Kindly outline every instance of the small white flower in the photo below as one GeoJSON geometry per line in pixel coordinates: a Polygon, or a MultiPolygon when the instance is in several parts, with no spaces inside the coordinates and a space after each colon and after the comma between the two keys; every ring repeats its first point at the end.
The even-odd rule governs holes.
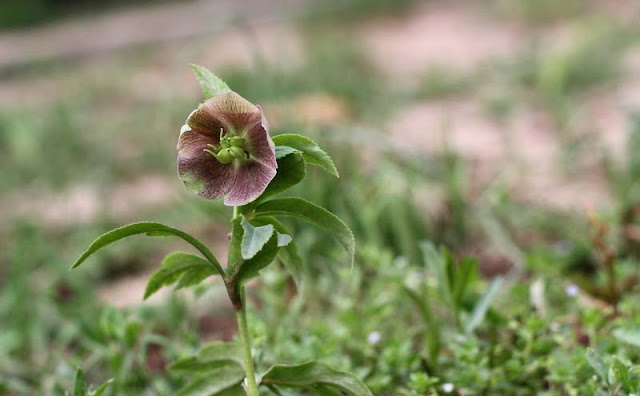
{"type": "Polygon", "coordinates": [[[450,383],[444,383],[442,386],[443,391],[446,393],[451,393],[454,389],[454,385],[450,383]]]}
{"type": "Polygon", "coordinates": [[[376,331],[372,331],[374,332],[369,333],[367,337],[367,340],[370,345],[375,345],[379,343],[381,339],[381,335],[380,332],[376,331]]]}
{"type": "Polygon", "coordinates": [[[580,290],[578,286],[574,284],[571,284],[567,286],[565,290],[567,296],[572,297],[573,297],[577,296],[580,290]]]}

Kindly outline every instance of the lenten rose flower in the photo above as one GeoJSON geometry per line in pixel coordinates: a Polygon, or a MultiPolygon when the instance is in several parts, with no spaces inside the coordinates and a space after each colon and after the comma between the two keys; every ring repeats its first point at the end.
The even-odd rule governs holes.
{"type": "Polygon", "coordinates": [[[253,104],[234,92],[228,92],[214,96],[191,113],[181,130],[177,147],[178,151],[178,172],[180,178],[188,189],[205,198],[214,199],[224,197],[224,204],[230,206],[239,206],[251,202],[260,196],[276,174],[277,165],[275,155],[275,146],[268,132],[268,126],[260,107],[253,104]]]}

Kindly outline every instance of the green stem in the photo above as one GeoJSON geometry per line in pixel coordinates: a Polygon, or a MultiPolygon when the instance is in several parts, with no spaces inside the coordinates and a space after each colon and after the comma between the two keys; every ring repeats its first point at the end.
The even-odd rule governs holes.
{"type": "Polygon", "coordinates": [[[240,208],[238,206],[234,206],[233,209],[233,215],[232,219],[234,219],[239,216],[240,212],[240,208]]]}
{"type": "Polygon", "coordinates": [[[259,396],[258,386],[255,377],[255,371],[253,359],[251,351],[251,341],[248,329],[246,310],[246,305],[244,295],[244,289],[240,289],[240,293],[242,300],[242,305],[240,309],[236,310],[236,314],[240,335],[240,339],[243,347],[244,357],[244,363],[247,382],[247,392],[248,396],[259,396]]]}

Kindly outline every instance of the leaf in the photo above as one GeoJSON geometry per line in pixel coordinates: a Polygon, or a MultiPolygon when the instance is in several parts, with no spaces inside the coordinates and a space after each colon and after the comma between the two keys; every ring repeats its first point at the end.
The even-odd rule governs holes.
{"type": "Polygon", "coordinates": [[[76,372],[74,390],[74,396],[86,396],[87,392],[86,387],[86,378],[84,373],[82,369],[78,368],[76,372]]]}
{"type": "Polygon", "coordinates": [[[290,233],[283,224],[273,217],[264,217],[263,216],[253,221],[262,224],[272,224],[278,232],[278,246],[283,248],[278,251],[277,257],[291,274],[298,290],[302,290],[303,286],[303,260],[299,253],[297,245],[290,236],[290,233]],[[290,240],[285,246],[281,245],[285,242],[281,239],[285,236],[289,236],[290,240]]]}
{"type": "Polygon", "coordinates": [[[421,247],[425,264],[429,271],[435,275],[438,285],[438,289],[442,298],[449,304],[453,304],[453,297],[449,286],[450,282],[447,269],[446,268],[446,262],[442,256],[434,247],[431,243],[423,243],[421,247]]]}
{"type": "Polygon", "coordinates": [[[304,179],[306,175],[306,166],[302,154],[296,150],[296,151],[288,154],[277,160],[278,166],[277,173],[259,199],[257,203],[264,201],[267,197],[272,196],[285,191],[298,183],[304,179]]]}
{"type": "Polygon", "coordinates": [[[216,275],[215,269],[208,265],[206,266],[200,266],[194,267],[185,272],[180,278],[174,290],[179,290],[185,288],[197,285],[206,279],[213,275],[216,275]]]}
{"type": "Polygon", "coordinates": [[[482,322],[497,292],[502,284],[503,278],[499,277],[494,279],[489,288],[485,294],[475,306],[473,311],[470,317],[467,321],[465,325],[465,332],[470,335],[482,322]]]}
{"type": "Polygon", "coordinates": [[[233,342],[222,342],[216,341],[202,347],[197,354],[197,359],[202,362],[229,361],[233,361],[242,367],[244,364],[242,357],[243,353],[241,346],[237,343],[233,342]]]}
{"type": "Polygon", "coordinates": [[[111,384],[114,380],[112,379],[110,379],[104,383],[97,388],[96,389],[96,390],[91,393],[91,396],[101,396],[111,384]]]}
{"type": "Polygon", "coordinates": [[[351,266],[353,266],[355,250],[355,242],[353,234],[349,228],[342,220],[332,213],[325,209],[301,198],[293,197],[289,197],[271,200],[258,205],[255,210],[256,216],[292,216],[306,221],[317,226],[330,234],[334,235],[344,247],[349,255],[351,266]]]}
{"type": "Polygon", "coordinates": [[[425,338],[430,366],[435,368],[440,350],[441,337],[441,331],[439,323],[432,313],[432,310],[427,295],[420,295],[414,290],[405,285],[404,290],[409,297],[419,309],[419,312],[426,326],[425,338]]]}
{"type": "Polygon", "coordinates": [[[146,299],[155,293],[162,287],[175,283],[179,279],[182,281],[178,285],[177,289],[198,283],[210,275],[215,274],[215,269],[211,266],[209,262],[198,256],[192,254],[181,252],[175,252],[165,257],[162,263],[163,267],[152,275],[148,282],[145,290],[144,299],[146,299]],[[183,281],[180,277],[188,277],[183,281]]]}
{"type": "Polygon", "coordinates": [[[148,234],[151,236],[175,236],[180,238],[189,243],[202,253],[203,255],[211,264],[219,274],[224,274],[224,271],[215,257],[208,248],[194,237],[182,231],[159,223],[147,222],[140,222],[131,224],[115,229],[104,234],[92,242],[88,248],[72,266],[72,270],[82,264],[85,260],[97,251],[104,247],[129,236],[141,234],[148,234]]]}
{"type": "Polygon", "coordinates": [[[296,365],[273,365],[262,377],[261,384],[268,385],[275,385],[299,387],[324,386],[339,390],[348,395],[355,396],[373,396],[370,390],[358,378],[351,374],[335,370],[324,364],[313,361],[296,365]]]}
{"type": "Polygon", "coordinates": [[[278,232],[277,235],[277,246],[280,247],[284,247],[290,244],[293,240],[291,236],[287,234],[283,234],[278,232]]]}
{"type": "Polygon", "coordinates": [[[633,387],[630,376],[629,371],[625,364],[618,358],[614,357],[612,361],[611,369],[613,372],[618,383],[620,383],[623,387],[626,392],[631,392],[633,387]]]}
{"type": "Polygon", "coordinates": [[[238,365],[229,366],[214,370],[204,375],[196,377],[195,380],[178,391],[174,396],[208,396],[217,395],[239,384],[244,379],[244,370],[238,365]]]}
{"type": "Polygon", "coordinates": [[[606,381],[608,377],[607,373],[607,369],[602,359],[592,348],[588,348],[586,355],[588,361],[591,366],[601,378],[606,381]]]}
{"type": "Polygon", "coordinates": [[[238,385],[233,386],[215,394],[215,396],[246,396],[246,393],[242,385],[238,384],[238,385]]]}
{"type": "Polygon", "coordinates": [[[281,134],[272,137],[276,146],[287,146],[301,151],[304,159],[307,163],[321,167],[330,174],[339,178],[339,174],[330,156],[324,151],[312,140],[304,136],[296,134],[281,134]]]}
{"type": "Polygon", "coordinates": [[[275,257],[278,251],[278,240],[277,233],[272,233],[269,239],[255,255],[251,259],[247,260],[243,259],[242,248],[244,237],[244,229],[242,224],[245,220],[243,215],[238,215],[232,222],[232,232],[228,255],[228,277],[235,283],[241,284],[258,275],[259,271],[271,263],[275,257]]]}
{"type": "Polygon", "coordinates": [[[224,93],[231,92],[231,90],[226,83],[210,71],[204,67],[195,64],[191,64],[191,67],[195,74],[201,86],[205,99],[209,99],[219,94],[224,93]]]}
{"type": "Polygon", "coordinates": [[[254,257],[270,239],[274,232],[274,228],[271,224],[257,227],[252,226],[247,219],[243,215],[242,220],[243,236],[241,246],[241,255],[244,260],[248,260],[254,257]]]}
{"type": "Polygon", "coordinates": [[[211,372],[217,370],[228,367],[241,367],[236,361],[228,359],[224,360],[203,361],[196,357],[190,357],[181,359],[174,362],[169,366],[169,370],[174,372],[197,373],[211,372]]]}
{"type": "Polygon", "coordinates": [[[640,348],[640,328],[627,328],[629,329],[617,328],[612,333],[614,337],[621,341],[635,346],[640,348]]]}
{"type": "Polygon", "coordinates": [[[301,153],[300,151],[291,147],[287,146],[276,146],[275,150],[276,158],[276,159],[280,159],[285,157],[293,153],[301,153]]]}
{"type": "Polygon", "coordinates": [[[260,271],[273,262],[279,249],[278,244],[278,238],[276,234],[274,234],[259,252],[252,258],[243,262],[234,278],[235,282],[242,284],[254,277],[258,276],[260,271]]]}
{"type": "Polygon", "coordinates": [[[452,290],[454,303],[458,306],[460,306],[468,288],[468,287],[473,281],[477,272],[477,260],[466,257],[461,259],[454,274],[453,281],[453,288],[452,290]]]}

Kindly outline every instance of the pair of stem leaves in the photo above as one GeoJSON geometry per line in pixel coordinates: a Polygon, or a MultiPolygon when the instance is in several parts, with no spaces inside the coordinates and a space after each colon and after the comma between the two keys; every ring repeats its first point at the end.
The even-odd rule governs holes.
{"type": "MultiPolygon", "coordinates": [[[[196,355],[178,360],[168,368],[174,372],[194,375],[193,380],[187,385],[177,391],[175,396],[213,395],[220,396],[246,396],[241,384],[245,374],[244,362],[239,357],[242,353],[240,345],[236,343],[213,342],[201,348],[196,355]]],[[[272,366],[256,379],[259,385],[269,388],[275,395],[282,395],[280,388],[306,388],[318,395],[330,396],[334,395],[365,396],[371,396],[370,392],[364,384],[353,375],[341,372],[321,363],[312,361],[294,365],[278,364],[272,366]]]]}
{"type": "Polygon", "coordinates": [[[177,283],[176,290],[198,284],[213,275],[220,275],[227,286],[233,304],[240,304],[239,297],[232,294],[278,257],[292,274],[298,285],[302,282],[302,259],[293,238],[278,217],[293,217],[306,221],[335,236],[347,251],[352,265],[355,248],[353,234],[346,224],[331,212],[306,200],[296,197],[270,198],[301,182],[306,175],[306,163],[319,166],[334,176],[339,176],[330,157],[310,139],[300,135],[284,134],[273,137],[276,148],[276,158],[278,162],[278,172],[265,191],[257,200],[238,208],[238,215],[233,218],[227,269],[223,268],[215,256],[204,244],[185,232],[159,223],[145,222],[135,223],[110,231],[96,239],[74,264],[71,268],[76,268],[98,250],[128,236],[143,234],[150,236],[176,236],[186,241],[198,250],[202,256],[181,252],[174,252],[163,260],[161,269],[152,275],[147,285],[144,298],[148,298],[162,287],[177,283]]]}

